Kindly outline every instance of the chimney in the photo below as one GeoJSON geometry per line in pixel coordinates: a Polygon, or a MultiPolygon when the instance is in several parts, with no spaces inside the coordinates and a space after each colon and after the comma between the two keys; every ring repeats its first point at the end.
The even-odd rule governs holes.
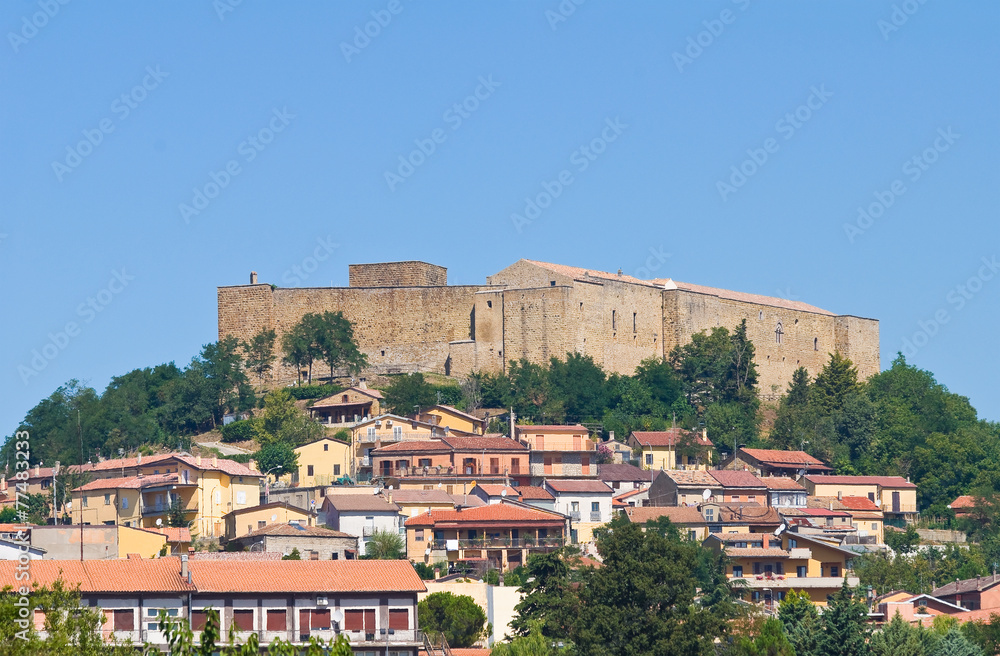
{"type": "Polygon", "coordinates": [[[181,570],[180,574],[183,579],[188,579],[189,575],[189,558],[187,554],[183,554],[185,555],[181,555],[181,570]]]}
{"type": "Polygon", "coordinates": [[[140,452],[137,457],[137,466],[142,464],[142,453],[140,452]]]}
{"type": "Polygon", "coordinates": [[[255,271],[251,271],[250,276],[250,284],[252,285],[256,285],[257,283],[257,272],[255,271]]]}
{"type": "Polygon", "coordinates": [[[609,431],[609,441],[614,441],[615,439],[615,432],[613,431],[609,431]]]}
{"type": "Polygon", "coordinates": [[[200,468],[202,465],[202,458],[199,454],[196,458],[196,466],[200,468]]]}
{"type": "Polygon", "coordinates": [[[435,580],[439,579],[441,576],[441,572],[440,568],[435,568],[434,571],[434,576],[435,580]]]}
{"type": "Polygon", "coordinates": [[[35,476],[40,476],[40,465],[38,464],[36,464],[35,471],[35,476]]]}
{"type": "Polygon", "coordinates": [[[213,456],[212,459],[212,467],[214,468],[218,468],[218,460],[216,456],[213,456]]]}
{"type": "Polygon", "coordinates": [[[838,501],[841,501],[843,496],[843,492],[839,490],[838,491],[837,495],[838,501]]]}
{"type": "Polygon", "coordinates": [[[362,377],[359,380],[358,384],[358,388],[360,389],[364,389],[364,390],[368,389],[366,381],[366,378],[362,377]]]}

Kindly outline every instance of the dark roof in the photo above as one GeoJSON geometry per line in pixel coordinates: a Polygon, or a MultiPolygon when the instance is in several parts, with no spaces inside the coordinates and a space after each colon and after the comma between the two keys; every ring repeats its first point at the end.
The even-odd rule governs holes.
{"type": "Polygon", "coordinates": [[[992,587],[1000,582],[1000,575],[993,575],[984,577],[978,577],[970,579],[955,581],[935,589],[930,593],[932,596],[937,597],[985,590],[992,587]]]}
{"type": "Polygon", "coordinates": [[[750,472],[746,471],[720,470],[710,470],[709,474],[714,478],[725,488],[766,488],[761,480],[750,472]]]}
{"type": "Polygon", "coordinates": [[[652,472],[630,464],[623,463],[617,464],[598,464],[598,478],[604,481],[611,482],[650,482],[652,479],[652,472]]]}
{"type": "Polygon", "coordinates": [[[305,526],[289,523],[274,523],[255,530],[238,538],[269,536],[292,537],[327,538],[346,538],[357,539],[352,535],[339,531],[317,526],[305,526]]]}
{"type": "Polygon", "coordinates": [[[340,512],[387,512],[398,513],[399,509],[397,504],[388,502],[383,496],[374,494],[329,494],[324,501],[340,512]]]}
{"type": "Polygon", "coordinates": [[[632,431],[631,436],[635,438],[639,444],[646,446],[675,446],[683,437],[693,438],[693,442],[702,446],[712,446],[712,442],[702,434],[696,431],[690,431],[679,428],[672,428],[664,431],[632,431]]]}

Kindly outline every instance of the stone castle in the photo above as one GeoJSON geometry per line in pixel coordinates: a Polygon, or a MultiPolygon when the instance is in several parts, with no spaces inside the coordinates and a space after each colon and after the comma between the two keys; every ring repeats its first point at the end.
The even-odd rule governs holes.
{"type": "MultiPolygon", "coordinates": [[[[630,276],[523,259],[487,278],[486,285],[448,285],[446,268],[418,261],[350,265],[348,288],[278,288],[258,283],[253,273],[249,285],[218,287],[218,337],[233,336],[246,341],[262,328],[274,328],[279,338],[307,312],[340,311],[354,324],[356,341],[368,357],[370,373],[436,372],[459,377],[474,371],[502,371],[510,360],[524,358],[539,364],[573,351],[591,356],[605,371],[631,374],[643,358],[668,356],[673,347],[687,343],[693,334],[719,326],[731,329],[745,318],[755,348],[761,394],[767,399],[783,393],[794,370],[803,365],[814,377],[835,350],[852,360],[863,379],[879,372],[879,325],[877,320],[836,314],[805,303],[678,282],[671,279],[641,280],[630,276]]],[[[280,364],[274,369],[272,382],[295,380],[295,369],[280,364]]]]}

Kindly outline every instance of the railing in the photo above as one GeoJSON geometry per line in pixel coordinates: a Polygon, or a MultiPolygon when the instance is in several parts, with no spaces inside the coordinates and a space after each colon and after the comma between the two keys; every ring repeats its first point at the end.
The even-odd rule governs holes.
{"type": "MultiPolygon", "coordinates": [[[[457,540],[459,549],[471,549],[536,548],[562,547],[564,542],[562,537],[546,537],[544,538],[519,538],[481,539],[463,539],[457,540]]],[[[436,550],[443,550],[447,548],[447,542],[455,542],[455,540],[432,540],[431,547],[436,550]]]]}
{"type": "Polygon", "coordinates": [[[362,532],[364,537],[369,537],[375,534],[377,528],[373,526],[364,526],[362,532]]]}
{"type": "Polygon", "coordinates": [[[601,520],[601,513],[598,511],[594,512],[590,512],[590,522],[600,522],[601,520]]]}
{"type": "Polygon", "coordinates": [[[361,466],[364,467],[369,467],[372,465],[370,456],[363,456],[361,459],[361,466]]]}
{"type": "Polygon", "coordinates": [[[580,511],[571,511],[570,513],[570,517],[572,521],[577,521],[578,523],[581,519],[581,515],[580,511]]]}
{"type": "Polygon", "coordinates": [[[898,504],[898,510],[894,510],[892,502],[882,503],[882,511],[889,513],[916,513],[917,509],[915,504],[898,504]]]}

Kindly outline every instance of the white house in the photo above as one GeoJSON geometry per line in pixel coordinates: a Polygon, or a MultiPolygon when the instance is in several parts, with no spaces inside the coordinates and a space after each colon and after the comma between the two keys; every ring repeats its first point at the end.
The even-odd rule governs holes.
{"type": "Polygon", "coordinates": [[[364,555],[369,538],[377,531],[393,532],[405,537],[403,526],[404,518],[398,505],[377,494],[332,494],[325,497],[318,519],[329,528],[343,532],[358,538],[359,555],[364,555]]]}
{"type": "Polygon", "coordinates": [[[555,511],[570,516],[570,534],[571,542],[591,542],[593,538],[592,530],[595,528],[612,520],[612,500],[614,492],[610,486],[600,480],[546,480],[543,487],[555,497],[555,511]]]}

